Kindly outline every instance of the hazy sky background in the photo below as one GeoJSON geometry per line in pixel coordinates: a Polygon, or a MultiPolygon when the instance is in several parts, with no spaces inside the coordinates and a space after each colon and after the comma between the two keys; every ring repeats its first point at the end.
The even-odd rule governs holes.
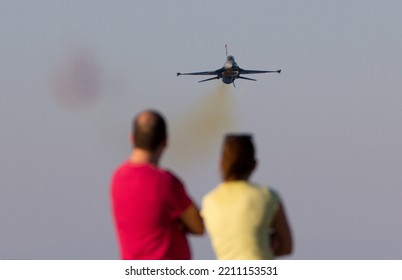
{"type": "MultiPolygon", "coordinates": [[[[402,259],[402,202],[402,3],[398,1],[97,1],[2,1],[0,6],[0,258],[55,259],[115,259],[119,256],[110,212],[109,183],[112,172],[130,153],[129,135],[132,116],[147,107],[159,110],[168,118],[171,135],[169,147],[161,164],[171,168],[182,178],[195,201],[200,204],[203,195],[219,183],[218,160],[223,133],[230,131],[254,133],[260,165],[251,179],[261,184],[268,184],[279,191],[284,201],[294,235],[295,247],[291,259],[402,259]],[[240,66],[247,69],[283,70],[281,74],[254,75],[258,82],[238,80],[235,88],[220,81],[197,83],[202,77],[176,76],[176,72],[215,70],[225,63],[225,43],[240,66]]],[[[207,237],[191,238],[194,259],[213,259],[214,255],[207,237]]]]}

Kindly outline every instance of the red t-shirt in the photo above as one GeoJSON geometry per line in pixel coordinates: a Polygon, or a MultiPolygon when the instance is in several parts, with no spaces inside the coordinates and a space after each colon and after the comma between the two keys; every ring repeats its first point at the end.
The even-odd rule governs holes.
{"type": "Polygon", "coordinates": [[[179,179],[169,172],[150,164],[134,164],[126,161],[115,172],[112,179],[111,190],[112,207],[115,225],[119,241],[121,255],[121,259],[165,259],[169,260],[178,259],[191,259],[189,245],[185,234],[180,228],[179,217],[192,203],[179,179]]]}

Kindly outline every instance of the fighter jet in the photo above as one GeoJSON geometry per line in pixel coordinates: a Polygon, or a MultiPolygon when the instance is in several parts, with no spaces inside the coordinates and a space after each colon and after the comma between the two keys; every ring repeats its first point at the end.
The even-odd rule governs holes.
{"type": "Polygon", "coordinates": [[[226,53],[227,60],[223,67],[217,70],[200,72],[182,73],[178,72],[176,76],[185,75],[215,75],[215,77],[210,78],[198,81],[203,82],[212,80],[217,79],[222,79],[222,83],[229,84],[233,83],[233,86],[235,86],[234,80],[239,79],[243,79],[247,80],[256,81],[257,80],[249,78],[240,75],[249,74],[272,73],[280,73],[281,70],[270,71],[260,70],[247,70],[240,68],[236,62],[234,57],[232,55],[228,55],[227,49],[227,45],[225,45],[226,53]]]}

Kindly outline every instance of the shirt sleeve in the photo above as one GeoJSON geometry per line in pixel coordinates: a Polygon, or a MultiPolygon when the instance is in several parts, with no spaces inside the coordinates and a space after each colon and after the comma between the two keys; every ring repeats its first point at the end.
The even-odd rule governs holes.
{"type": "Polygon", "coordinates": [[[170,173],[170,181],[168,197],[167,205],[169,213],[172,218],[176,218],[180,217],[185,210],[191,205],[193,204],[193,202],[187,193],[183,184],[177,177],[170,173]]]}
{"type": "Polygon", "coordinates": [[[267,200],[267,206],[266,208],[268,219],[270,222],[270,224],[273,218],[276,214],[280,206],[281,202],[279,194],[269,186],[267,187],[262,188],[263,191],[266,196],[267,200]]]}
{"type": "Polygon", "coordinates": [[[269,191],[271,196],[270,203],[270,208],[271,212],[275,214],[278,210],[280,205],[280,197],[278,193],[270,188],[269,191]]]}

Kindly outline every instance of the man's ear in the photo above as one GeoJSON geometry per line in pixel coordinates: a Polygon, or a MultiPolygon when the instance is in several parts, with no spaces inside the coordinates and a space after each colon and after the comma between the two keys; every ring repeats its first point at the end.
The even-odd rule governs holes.
{"type": "Polygon", "coordinates": [[[134,139],[133,135],[131,134],[130,133],[129,138],[130,144],[134,147],[135,142],[134,139]]]}

